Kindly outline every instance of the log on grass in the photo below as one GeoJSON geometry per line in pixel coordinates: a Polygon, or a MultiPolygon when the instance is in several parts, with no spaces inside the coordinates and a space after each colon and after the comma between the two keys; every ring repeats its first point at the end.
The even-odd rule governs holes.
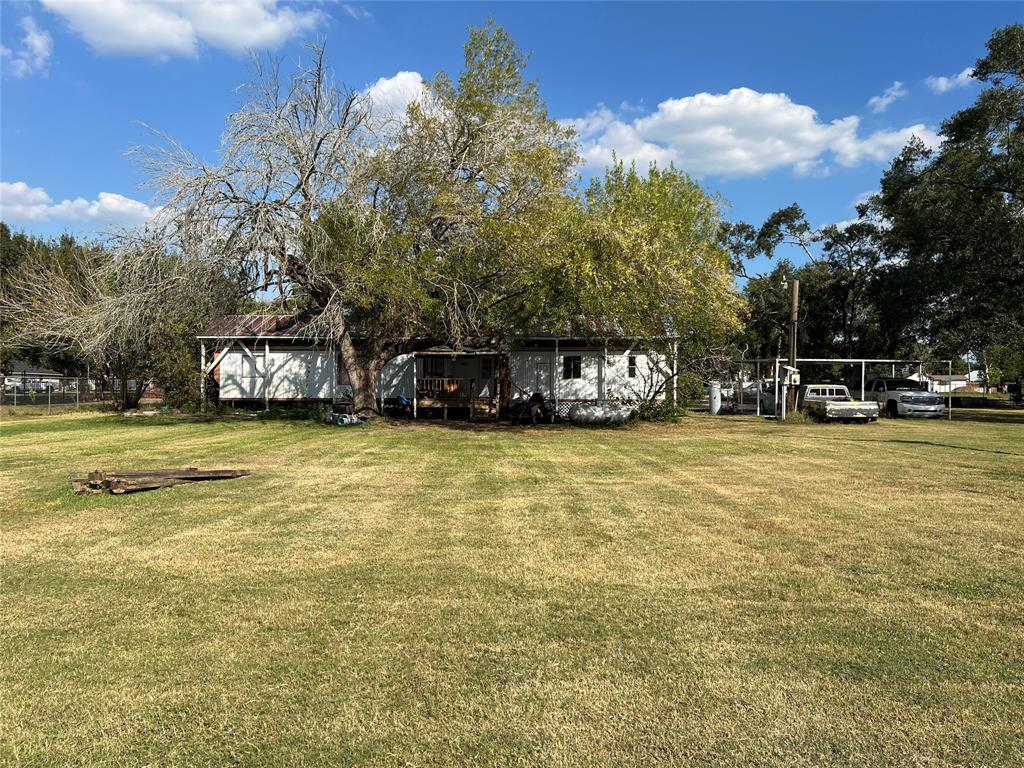
{"type": "Polygon", "coordinates": [[[251,471],[244,469],[224,469],[202,470],[195,467],[146,470],[119,470],[109,471],[97,469],[89,472],[85,477],[70,476],[69,480],[76,494],[109,492],[117,494],[131,493],[168,487],[190,482],[235,478],[248,476],[251,471]]]}

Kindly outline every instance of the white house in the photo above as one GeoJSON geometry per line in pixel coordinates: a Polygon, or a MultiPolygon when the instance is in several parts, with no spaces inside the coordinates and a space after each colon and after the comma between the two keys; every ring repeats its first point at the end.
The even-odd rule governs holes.
{"type": "Polygon", "coordinates": [[[958,389],[965,388],[970,385],[970,377],[966,374],[923,374],[913,373],[907,378],[924,383],[929,391],[937,393],[947,393],[954,392],[958,389]]]}
{"type": "MultiPolygon", "coordinates": [[[[591,323],[589,331],[601,341],[557,332],[546,332],[517,339],[508,353],[487,349],[454,350],[441,345],[393,358],[382,369],[379,394],[383,405],[401,404],[417,415],[426,409],[447,415],[449,408],[495,416],[510,401],[528,398],[537,391],[553,402],[558,413],[564,416],[573,403],[662,399],[671,395],[670,335],[643,342],[624,339],[613,329],[591,323]]],[[[335,351],[307,332],[307,322],[293,317],[268,315],[229,316],[200,334],[205,382],[211,373],[219,388],[219,400],[231,402],[262,402],[329,401],[342,399],[351,392],[348,379],[335,351]]]]}

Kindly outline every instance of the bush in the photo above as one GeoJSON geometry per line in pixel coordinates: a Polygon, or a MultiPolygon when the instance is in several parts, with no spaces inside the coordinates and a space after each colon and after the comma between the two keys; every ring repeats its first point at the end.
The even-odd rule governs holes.
{"type": "Polygon", "coordinates": [[[259,418],[271,420],[304,420],[320,422],[324,422],[331,408],[328,404],[320,403],[296,403],[284,405],[275,405],[268,410],[259,413],[259,418]]]}
{"type": "Polygon", "coordinates": [[[690,407],[700,402],[704,396],[703,381],[701,377],[697,373],[684,371],[678,374],[676,382],[677,403],[683,408],[690,407]]]}
{"type": "Polygon", "coordinates": [[[686,406],[666,400],[664,401],[649,401],[641,402],[638,407],[638,419],[645,421],[674,422],[685,414],[686,406]]]}

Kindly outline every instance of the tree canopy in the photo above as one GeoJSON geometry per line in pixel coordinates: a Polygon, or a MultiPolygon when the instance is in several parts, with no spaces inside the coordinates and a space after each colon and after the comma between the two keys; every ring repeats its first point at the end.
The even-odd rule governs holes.
{"type": "Polygon", "coordinates": [[[524,77],[527,59],[503,29],[491,23],[469,31],[461,74],[438,73],[398,119],[380,120],[363,95],[334,86],[320,49],[285,82],[274,67],[261,65],[244,105],[229,118],[221,161],[210,166],[170,140],[140,155],[164,197],[164,232],[175,252],[216,264],[214,271],[236,276],[250,296],[274,284],[292,308],[312,314],[314,330],[339,348],[360,412],[375,410],[377,373],[391,356],[437,343],[506,345],[516,333],[546,325],[571,323],[583,315],[614,321],[633,336],[664,335],[667,325],[685,331],[693,343],[721,343],[736,326],[738,302],[728,271],[729,255],[718,241],[719,203],[678,170],[651,168],[646,176],[618,162],[582,193],[577,190],[575,141],[572,131],[549,116],[537,84],[524,77]]]}

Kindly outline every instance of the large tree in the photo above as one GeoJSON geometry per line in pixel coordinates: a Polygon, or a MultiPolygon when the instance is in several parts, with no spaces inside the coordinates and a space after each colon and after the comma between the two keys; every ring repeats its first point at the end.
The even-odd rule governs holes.
{"type": "Polygon", "coordinates": [[[340,349],[360,412],[375,410],[377,373],[389,357],[437,339],[435,317],[443,318],[444,336],[457,344],[481,332],[480,316],[493,309],[481,297],[512,266],[523,266],[530,251],[544,255],[550,213],[569,183],[576,158],[570,132],[549,117],[535,85],[522,77],[525,59],[504,31],[492,24],[469,32],[463,73],[456,81],[441,72],[398,120],[379,120],[364,95],[333,85],[321,48],[313,48],[312,59],[283,84],[276,66],[262,65],[242,107],[230,116],[219,163],[210,166],[171,140],[140,155],[165,199],[165,232],[181,250],[216,262],[240,277],[254,295],[272,286],[290,299],[291,307],[313,314],[317,331],[340,349]]]}
{"type": "Polygon", "coordinates": [[[695,336],[716,329],[719,338],[735,319],[736,299],[728,279],[727,256],[717,242],[718,206],[682,173],[652,169],[647,177],[617,164],[582,197],[573,191],[577,154],[572,131],[550,118],[536,84],[523,77],[527,59],[502,29],[492,24],[470,31],[461,75],[438,74],[398,119],[382,120],[362,95],[332,86],[321,49],[314,49],[312,62],[283,85],[274,67],[264,67],[250,89],[250,99],[229,118],[222,159],[209,166],[172,142],[142,155],[165,196],[165,231],[180,251],[216,263],[257,293],[274,284],[291,307],[314,317],[313,328],[338,348],[352,384],[357,411],[375,411],[378,372],[390,357],[441,341],[459,347],[476,343],[505,344],[517,332],[541,324],[570,322],[582,313],[614,318],[636,335],[663,333],[667,321],[695,336]]]}
{"type": "Polygon", "coordinates": [[[130,232],[125,240],[115,239],[108,248],[95,244],[71,246],[73,241],[63,240],[64,247],[49,259],[37,255],[22,260],[16,273],[9,274],[0,305],[3,314],[5,342],[16,347],[38,350],[40,354],[70,357],[117,384],[113,403],[119,408],[135,408],[150,381],[159,380],[174,404],[183,404],[195,390],[194,337],[209,318],[232,306],[236,286],[226,276],[210,272],[209,264],[195,262],[164,250],[162,241],[142,238],[130,232]],[[187,369],[187,382],[181,375],[187,369]]]}
{"type": "Polygon", "coordinates": [[[871,356],[892,352],[907,340],[899,333],[889,335],[882,333],[879,312],[879,284],[885,271],[878,224],[862,216],[859,220],[842,227],[833,225],[815,230],[808,222],[802,208],[794,204],[775,212],[758,228],[743,223],[726,225],[722,234],[733,255],[733,270],[742,270],[745,259],[760,256],[774,257],[778,248],[784,244],[803,252],[807,262],[799,267],[784,259],[767,275],[746,277],[744,293],[748,301],[747,327],[742,341],[758,356],[779,356],[787,343],[790,294],[782,285],[792,279],[800,280],[800,321],[798,347],[802,356],[871,356]]]}
{"type": "Polygon", "coordinates": [[[870,201],[873,214],[888,224],[883,231],[883,247],[896,266],[891,272],[901,291],[892,303],[916,309],[920,331],[934,346],[951,352],[979,351],[992,344],[1003,343],[1018,348],[1024,347],[1024,25],[1016,24],[997,31],[989,41],[987,55],[977,61],[972,76],[987,85],[973,105],[953,115],[941,125],[942,145],[935,151],[915,140],[904,149],[883,177],[880,192],[870,201]]]}

